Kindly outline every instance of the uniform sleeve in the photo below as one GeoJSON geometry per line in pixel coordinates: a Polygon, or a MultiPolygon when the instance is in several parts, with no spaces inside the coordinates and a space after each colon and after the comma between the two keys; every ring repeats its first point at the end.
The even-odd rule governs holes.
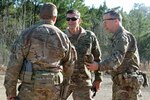
{"type": "Polygon", "coordinates": [[[9,62],[8,63],[5,75],[4,85],[6,89],[6,95],[9,96],[16,96],[16,88],[19,76],[22,66],[24,58],[24,56],[27,50],[28,46],[26,46],[24,45],[24,41],[23,34],[26,32],[24,31],[16,40],[13,45],[10,52],[9,62]]]}
{"type": "MultiPolygon", "coordinates": [[[[98,62],[101,61],[101,52],[100,48],[99,43],[95,35],[93,35],[93,39],[92,48],[92,53],[94,57],[94,61],[98,62]]],[[[95,74],[95,81],[102,81],[102,75],[100,71],[96,71],[94,72],[95,74]]]]}
{"type": "Polygon", "coordinates": [[[116,38],[113,43],[112,46],[112,52],[110,56],[103,61],[98,64],[100,65],[99,68],[100,71],[111,70],[115,69],[119,66],[120,66],[123,61],[128,48],[128,46],[129,44],[127,35],[123,34],[120,36],[116,37],[116,38]]]}
{"type": "Polygon", "coordinates": [[[66,36],[66,40],[68,44],[68,49],[65,54],[65,57],[63,58],[61,62],[63,66],[63,69],[64,77],[70,77],[73,73],[75,61],[77,60],[77,56],[76,51],[74,47],[71,43],[67,37],[66,36]]]}

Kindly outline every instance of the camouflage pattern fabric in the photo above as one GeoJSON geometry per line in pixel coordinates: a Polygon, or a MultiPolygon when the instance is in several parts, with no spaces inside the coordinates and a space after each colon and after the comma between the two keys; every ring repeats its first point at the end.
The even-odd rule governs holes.
{"type": "Polygon", "coordinates": [[[111,70],[111,72],[113,83],[113,100],[137,100],[138,98],[137,96],[141,86],[143,79],[143,77],[138,76],[137,72],[139,68],[139,64],[140,64],[138,51],[137,44],[135,38],[131,33],[127,31],[123,28],[119,27],[118,31],[115,33],[112,39],[112,43],[111,56],[110,56],[106,59],[98,64],[100,64],[99,70],[102,71],[107,70],[111,70]]]}
{"type": "Polygon", "coordinates": [[[89,86],[85,86],[83,87],[71,85],[69,89],[67,97],[72,93],[73,100],[95,100],[92,98],[93,92],[91,91],[91,87],[89,86]]]}
{"type": "Polygon", "coordinates": [[[51,23],[43,20],[40,24],[35,25],[29,28],[22,32],[22,33],[19,37],[15,42],[12,48],[9,62],[7,68],[4,84],[6,91],[7,96],[13,96],[17,95],[16,87],[18,79],[20,76],[20,74],[23,62],[25,58],[29,60],[32,64],[32,71],[33,69],[31,81],[27,83],[24,79],[24,78],[21,79],[22,83],[22,86],[20,87],[19,98],[23,98],[25,95],[27,99],[20,99],[23,100],[47,100],[51,99],[48,97],[52,97],[56,98],[50,100],[56,100],[58,90],[55,85],[59,85],[62,82],[63,78],[63,74],[65,79],[71,76],[73,72],[74,64],[75,59],[76,61],[76,53],[74,47],[70,42],[66,34],[65,34],[51,23]],[[35,88],[35,83],[36,83],[40,82],[36,80],[40,80],[41,84],[41,86],[48,86],[45,84],[49,84],[47,85],[51,87],[49,88],[35,88]],[[48,78],[48,75],[52,75],[53,73],[52,78],[48,78]],[[47,98],[45,99],[39,99],[41,98],[47,98]],[[38,97],[35,97],[35,93],[36,95],[38,97]],[[35,89],[39,89],[38,91],[35,89]],[[59,75],[57,74],[60,73],[59,75]],[[44,82],[46,83],[41,83],[44,82]],[[28,85],[30,86],[25,86],[28,85]],[[43,96],[41,95],[44,94],[43,96]]]}
{"type": "Polygon", "coordinates": [[[137,100],[138,96],[139,93],[140,95],[140,89],[142,85],[144,80],[143,77],[144,76],[139,75],[135,72],[133,73],[128,74],[126,73],[117,75],[114,79],[113,77],[113,100],[137,100]]]}
{"type": "MultiPolygon", "coordinates": [[[[68,36],[72,44],[74,45],[77,52],[77,60],[75,64],[74,72],[71,78],[72,82],[71,83],[71,87],[78,88],[73,90],[71,89],[73,88],[69,88],[69,91],[71,91],[76,94],[74,97],[79,99],[73,99],[76,100],[92,100],[90,96],[92,95],[90,91],[91,91],[89,87],[93,86],[92,85],[93,80],[97,80],[101,81],[101,73],[98,71],[95,72],[95,73],[88,70],[85,64],[86,61],[91,62],[92,62],[91,60],[98,62],[101,60],[101,53],[98,41],[94,33],[90,31],[87,30],[87,31],[80,27],[81,31],[81,32],[78,37],[75,37],[70,34],[68,28],[65,32],[68,36]],[[77,97],[81,95],[83,97],[77,97]],[[92,57],[93,55],[93,59],[91,59],[92,57]],[[81,91],[83,92],[80,92],[81,91]]],[[[69,96],[71,92],[67,95],[69,96]]]]}
{"type": "Polygon", "coordinates": [[[42,89],[37,89],[33,88],[33,85],[29,84],[22,84],[21,88],[18,95],[19,100],[59,100],[59,96],[60,88],[59,86],[55,86],[51,85],[52,86],[46,89],[44,89],[40,88],[42,89]]]}
{"type": "Polygon", "coordinates": [[[111,52],[111,56],[110,56],[106,59],[104,61],[100,62],[101,67],[100,68],[101,71],[108,69],[113,70],[117,70],[118,74],[119,73],[123,72],[129,69],[130,70],[139,69],[139,65],[140,63],[138,50],[137,45],[137,43],[134,36],[130,33],[124,29],[123,29],[120,27],[116,33],[114,35],[112,39],[112,45],[111,52]],[[131,66],[130,69],[126,66],[131,66]]]}

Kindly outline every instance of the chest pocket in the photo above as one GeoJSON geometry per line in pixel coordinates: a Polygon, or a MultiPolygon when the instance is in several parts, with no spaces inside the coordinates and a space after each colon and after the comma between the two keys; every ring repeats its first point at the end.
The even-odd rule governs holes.
{"type": "Polygon", "coordinates": [[[85,54],[89,53],[87,54],[91,53],[92,43],[92,37],[90,33],[88,32],[87,31],[87,35],[81,36],[79,40],[78,41],[78,45],[76,47],[78,53],[79,50],[80,54],[85,54]]]}

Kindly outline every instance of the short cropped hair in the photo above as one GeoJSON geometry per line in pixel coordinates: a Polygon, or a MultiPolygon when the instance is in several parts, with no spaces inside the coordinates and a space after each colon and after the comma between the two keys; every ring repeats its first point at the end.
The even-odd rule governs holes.
{"type": "Polygon", "coordinates": [[[79,11],[75,9],[70,9],[72,10],[69,10],[65,13],[68,14],[76,14],[79,19],[80,17],[80,12],[79,11]]]}
{"type": "Polygon", "coordinates": [[[57,16],[57,11],[58,13],[57,8],[53,3],[46,3],[41,7],[40,12],[40,18],[43,19],[51,19],[55,16],[57,16]]]}
{"type": "Polygon", "coordinates": [[[109,14],[111,17],[116,18],[120,21],[122,21],[122,17],[120,13],[114,10],[112,10],[105,12],[104,15],[107,14],[109,14]]]}

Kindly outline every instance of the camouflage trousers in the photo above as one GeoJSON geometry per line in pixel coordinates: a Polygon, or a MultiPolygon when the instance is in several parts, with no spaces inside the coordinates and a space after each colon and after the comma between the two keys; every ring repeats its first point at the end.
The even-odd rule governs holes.
{"type": "Polygon", "coordinates": [[[113,84],[113,85],[112,89],[113,87],[112,92],[113,92],[112,96],[112,100],[138,100],[138,92],[137,94],[138,91],[133,89],[129,87],[124,87],[124,88],[115,84],[113,84]]]}
{"type": "Polygon", "coordinates": [[[20,90],[18,94],[18,96],[19,100],[59,100],[60,87],[58,86],[53,86],[49,88],[45,89],[47,88],[38,88],[40,89],[34,88],[34,86],[30,84],[22,84],[20,88],[20,90]]]}
{"type": "Polygon", "coordinates": [[[91,91],[91,87],[90,86],[80,87],[73,85],[72,84],[69,88],[67,95],[67,99],[71,94],[72,93],[73,100],[95,100],[92,98],[93,92],[91,91]]]}
{"type": "Polygon", "coordinates": [[[112,98],[114,98],[111,100],[136,100],[140,99],[138,97],[138,95],[140,91],[141,86],[143,81],[143,77],[135,74],[120,74],[114,78],[113,79],[112,93],[113,92],[112,98]]]}

